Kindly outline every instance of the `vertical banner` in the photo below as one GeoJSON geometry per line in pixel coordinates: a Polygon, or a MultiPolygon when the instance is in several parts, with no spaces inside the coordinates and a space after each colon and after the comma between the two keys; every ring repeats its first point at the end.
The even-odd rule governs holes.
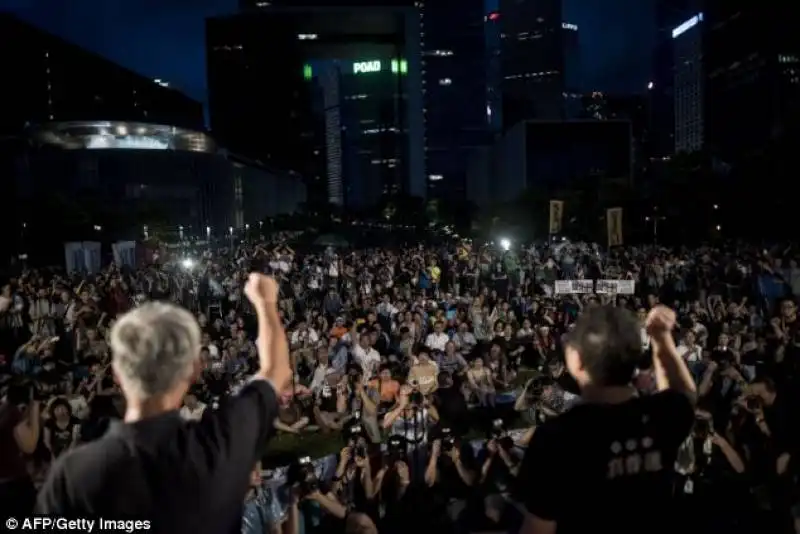
{"type": "Polygon", "coordinates": [[[135,268],[137,263],[136,258],[136,241],[119,241],[112,244],[112,248],[114,261],[118,266],[126,266],[131,268],[135,268]]]}
{"type": "Polygon", "coordinates": [[[549,203],[549,234],[560,234],[562,229],[563,212],[564,202],[560,200],[551,200],[549,203]]]}
{"type": "Polygon", "coordinates": [[[102,259],[101,256],[101,243],[92,241],[92,242],[87,241],[82,243],[82,247],[84,256],[84,265],[85,271],[89,274],[93,274],[99,272],[101,268],[102,259]]]}
{"type": "Polygon", "coordinates": [[[623,213],[622,208],[617,207],[607,209],[606,220],[607,224],[608,247],[621,246],[623,243],[622,219],[623,213]]]}
{"type": "Polygon", "coordinates": [[[65,254],[65,266],[68,273],[82,272],[85,268],[84,263],[84,255],[82,245],[80,242],[69,242],[64,244],[65,254]]]}

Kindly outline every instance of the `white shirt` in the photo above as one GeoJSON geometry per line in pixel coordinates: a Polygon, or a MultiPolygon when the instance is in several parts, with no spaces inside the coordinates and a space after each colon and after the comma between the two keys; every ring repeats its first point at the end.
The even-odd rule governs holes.
{"type": "Polygon", "coordinates": [[[683,344],[682,344],[677,347],[677,351],[680,356],[683,357],[686,362],[692,363],[696,362],[701,361],[702,357],[702,349],[699,345],[695,345],[691,348],[683,344]]]}
{"type": "Polygon", "coordinates": [[[428,410],[423,408],[414,413],[411,419],[406,419],[402,416],[397,418],[393,423],[391,429],[391,435],[400,435],[405,437],[408,441],[410,445],[427,442],[428,410]]]}
{"type": "Polygon", "coordinates": [[[651,341],[651,340],[647,332],[645,327],[641,327],[640,330],[640,334],[642,345],[642,349],[645,350],[649,349],[651,341]]]}
{"type": "Polygon", "coordinates": [[[433,332],[435,333],[428,334],[425,341],[425,345],[432,350],[444,351],[446,345],[449,340],[449,336],[444,333],[437,333],[433,332]]]}
{"type": "Polygon", "coordinates": [[[183,406],[180,410],[180,415],[183,420],[188,421],[200,421],[204,412],[206,405],[199,401],[194,411],[187,406],[183,406]]]}
{"type": "Polygon", "coordinates": [[[290,341],[291,345],[296,345],[301,344],[305,340],[310,345],[314,345],[318,343],[319,339],[318,335],[313,328],[309,328],[305,330],[297,330],[292,333],[290,341]]]}
{"type": "Polygon", "coordinates": [[[360,345],[355,345],[352,350],[352,354],[358,363],[362,368],[364,372],[364,376],[363,377],[365,381],[373,377],[380,363],[380,356],[376,350],[370,347],[366,352],[360,345]]]}

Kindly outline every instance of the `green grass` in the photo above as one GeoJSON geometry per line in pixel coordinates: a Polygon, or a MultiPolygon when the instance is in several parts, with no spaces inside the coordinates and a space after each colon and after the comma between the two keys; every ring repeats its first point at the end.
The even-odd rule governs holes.
{"type": "MultiPolygon", "coordinates": [[[[298,456],[308,456],[316,458],[338,453],[344,444],[341,435],[337,433],[306,432],[299,435],[287,434],[282,433],[274,437],[269,443],[263,462],[271,467],[288,464],[294,458],[298,456]]],[[[536,372],[527,369],[521,369],[512,384],[512,389],[522,387],[536,372]]],[[[508,424],[509,428],[521,428],[527,425],[514,413],[508,424]]],[[[480,429],[472,429],[466,436],[467,440],[481,439],[485,437],[480,429]]]]}

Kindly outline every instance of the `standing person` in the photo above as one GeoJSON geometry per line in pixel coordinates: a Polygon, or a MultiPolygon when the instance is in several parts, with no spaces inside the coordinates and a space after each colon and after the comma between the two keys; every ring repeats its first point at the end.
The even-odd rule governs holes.
{"type": "Polygon", "coordinates": [[[191,383],[201,373],[200,330],[194,317],[186,310],[167,303],[148,303],[121,317],[111,331],[112,367],[127,401],[124,423],[118,423],[101,439],[68,452],[56,461],[38,497],[36,512],[71,517],[101,517],[109,519],[146,519],[150,521],[150,531],[162,533],[231,533],[241,531],[242,505],[253,465],[261,455],[273,430],[273,422],[277,414],[277,393],[288,387],[291,377],[287,342],[277,307],[278,290],[274,279],[252,273],[244,290],[258,316],[258,348],[260,368],[253,380],[243,387],[240,393],[198,422],[183,422],[178,411],[191,383]]]}
{"type": "Polygon", "coordinates": [[[683,359],[678,355],[671,332],[675,324],[675,312],[663,306],[657,306],[647,315],[646,326],[652,342],[654,367],[659,393],[639,398],[630,381],[642,356],[639,327],[634,317],[624,309],[604,306],[590,308],[582,315],[567,338],[565,346],[566,368],[581,387],[582,403],[538,427],[532,438],[520,471],[520,496],[528,511],[522,529],[523,534],[583,533],[607,530],[618,534],[673,532],[674,508],[671,503],[673,471],[678,449],[689,433],[694,421],[695,385],[683,359]]]}
{"type": "Polygon", "coordinates": [[[11,386],[0,407],[0,511],[5,517],[22,516],[30,513],[33,509],[36,498],[36,493],[33,482],[27,470],[25,455],[30,455],[35,452],[40,436],[40,402],[33,399],[33,387],[11,386]]]}

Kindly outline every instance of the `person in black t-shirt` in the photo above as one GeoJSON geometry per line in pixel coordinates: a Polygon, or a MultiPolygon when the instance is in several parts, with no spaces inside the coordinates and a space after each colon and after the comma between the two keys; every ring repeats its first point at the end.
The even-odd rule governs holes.
{"type": "Polygon", "coordinates": [[[581,317],[566,339],[565,354],[566,366],[581,388],[582,403],[536,428],[519,472],[518,494],[527,511],[522,534],[581,533],[608,530],[616,533],[673,532],[667,519],[672,517],[672,475],[677,452],[693,425],[695,388],[691,375],[676,350],[671,332],[675,324],[675,313],[660,305],[649,312],[646,325],[653,344],[655,374],[661,392],[651,396],[639,398],[630,383],[641,357],[641,338],[638,322],[629,311],[610,306],[589,308],[581,317]]]}
{"type": "Polygon", "coordinates": [[[251,274],[244,291],[255,308],[259,323],[258,351],[260,368],[251,381],[217,410],[210,411],[199,422],[185,422],[178,416],[178,409],[191,384],[200,373],[200,329],[194,317],[186,310],[167,303],[148,303],[131,311],[116,322],[111,333],[112,367],[127,401],[124,422],[115,423],[101,439],[74,449],[56,459],[40,491],[34,512],[72,518],[101,516],[108,519],[148,519],[152,531],[163,533],[232,533],[241,531],[242,503],[249,488],[250,473],[274,431],[273,425],[278,409],[277,395],[289,386],[292,374],[286,337],[277,307],[278,294],[276,281],[258,274],[251,274]]]}
{"type": "Polygon", "coordinates": [[[72,410],[68,401],[62,398],[55,398],[51,403],[48,409],[50,417],[44,428],[44,443],[54,459],[74,446],[78,443],[80,435],[80,422],[72,415],[72,410]]]}

